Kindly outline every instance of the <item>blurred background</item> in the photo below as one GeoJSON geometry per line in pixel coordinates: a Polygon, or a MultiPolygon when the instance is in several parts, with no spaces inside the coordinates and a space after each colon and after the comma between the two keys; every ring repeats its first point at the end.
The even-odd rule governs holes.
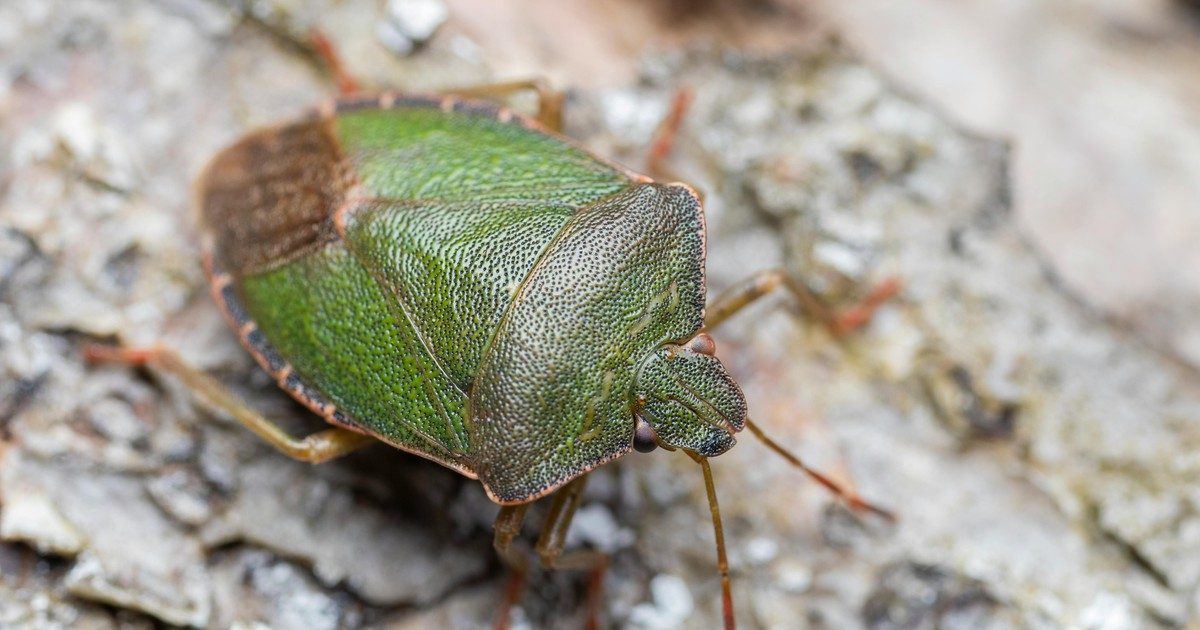
{"type": "MultiPolygon", "coordinates": [[[[714,463],[730,543],[739,620],[745,627],[1194,627],[1200,608],[1200,130],[1200,6],[1184,0],[35,0],[2,0],[0,15],[0,627],[202,627],[351,628],[490,627],[506,575],[489,550],[494,505],[453,474],[379,447],[318,469],[284,461],[227,421],[198,409],[176,384],[134,370],[83,365],[79,348],[92,341],[166,342],[301,434],[320,425],[260,375],[220,320],[202,283],[190,207],[190,181],[212,154],[250,129],[288,119],[336,92],[308,37],[314,27],[326,33],[367,88],[429,91],[499,79],[543,77],[567,91],[567,130],[600,153],[641,169],[649,140],[679,87],[694,92],[671,167],[708,194],[710,290],[780,265],[809,281],[832,306],[850,305],[873,283],[898,276],[906,288],[861,334],[841,340],[803,317],[784,295],[755,307],[716,335],[720,355],[743,385],[756,419],[810,461],[900,514],[895,526],[855,515],[747,439],[714,463]]],[[[571,542],[613,553],[602,618],[610,627],[716,627],[721,609],[701,478],[685,457],[631,456],[594,475],[571,542]]],[[[585,580],[569,573],[538,574],[512,621],[518,627],[580,627],[585,580]]]]}

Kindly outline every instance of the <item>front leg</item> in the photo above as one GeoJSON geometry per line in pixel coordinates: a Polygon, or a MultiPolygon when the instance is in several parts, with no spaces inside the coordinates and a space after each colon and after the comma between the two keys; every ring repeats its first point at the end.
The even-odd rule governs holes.
{"type": "MultiPolygon", "coordinates": [[[[586,482],[586,475],[572,481],[554,494],[535,549],[541,565],[546,568],[586,571],[589,575],[587,594],[587,629],[592,630],[600,627],[599,622],[603,581],[609,562],[608,555],[598,551],[576,550],[564,554],[563,550],[571,522],[580,503],[586,482]]],[[[495,628],[507,629],[512,608],[522,596],[528,571],[528,559],[513,545],[515,537],[519,534],[528,504],[502,507],[494,525],[494,545],[498,554],[512,572],[503,602],[497,615],[495,628]]]]}

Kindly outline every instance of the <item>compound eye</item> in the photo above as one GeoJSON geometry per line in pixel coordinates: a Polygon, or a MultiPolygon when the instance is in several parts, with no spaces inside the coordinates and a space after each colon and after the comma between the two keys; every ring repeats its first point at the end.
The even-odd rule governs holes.
{"type": "Polygon", "coordinates": [[[645,420],[641,416],[637,416],[633,445],[635,450],[642,453],[648,453],[654,451],[657,447],[657,436],[653,427],[645,420]]]}
{"type": "Polygon", "coordinates": [[[686,343],[685,348],[695,353],[711,356],[715,356],[716,349],[715,342],[708,334],[701,332],[696,335],[686,343]]]}

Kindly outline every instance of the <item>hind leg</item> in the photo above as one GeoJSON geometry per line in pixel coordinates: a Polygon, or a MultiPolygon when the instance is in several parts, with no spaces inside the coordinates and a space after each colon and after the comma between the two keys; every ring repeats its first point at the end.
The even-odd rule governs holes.
{"type": "Polygon", "coordinates": [[[119,363],[140,367],[144,366],[170,374],[177,378],[208,405],[229,415],[278,451],[294,459],[314,464],[321,463],[343,456],[374,442],[374,438],[339,427],[323,430],[303,438],[293,437],[276,424],[249,407],[235,395],[213,378],[189,365],[173,351],[157,346],[141,348],[118,348],[102,346],[89,346],[85,351],[85,360],[95,363],[119,363]]]}

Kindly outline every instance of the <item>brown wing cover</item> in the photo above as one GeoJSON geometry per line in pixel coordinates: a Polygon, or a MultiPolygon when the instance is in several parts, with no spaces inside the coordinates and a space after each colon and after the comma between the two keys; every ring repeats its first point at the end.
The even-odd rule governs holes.
{"type": "Polygon", "coordinates": [[[202,177],[201,222],[212,237],[213,254],[236,278],[285,264],[338,237],[332,222],[333,213],[347,197],[355,179],[331,130],[329,120],[312,121],[254,132],[220,154],[210,165],[202,177]]]}

